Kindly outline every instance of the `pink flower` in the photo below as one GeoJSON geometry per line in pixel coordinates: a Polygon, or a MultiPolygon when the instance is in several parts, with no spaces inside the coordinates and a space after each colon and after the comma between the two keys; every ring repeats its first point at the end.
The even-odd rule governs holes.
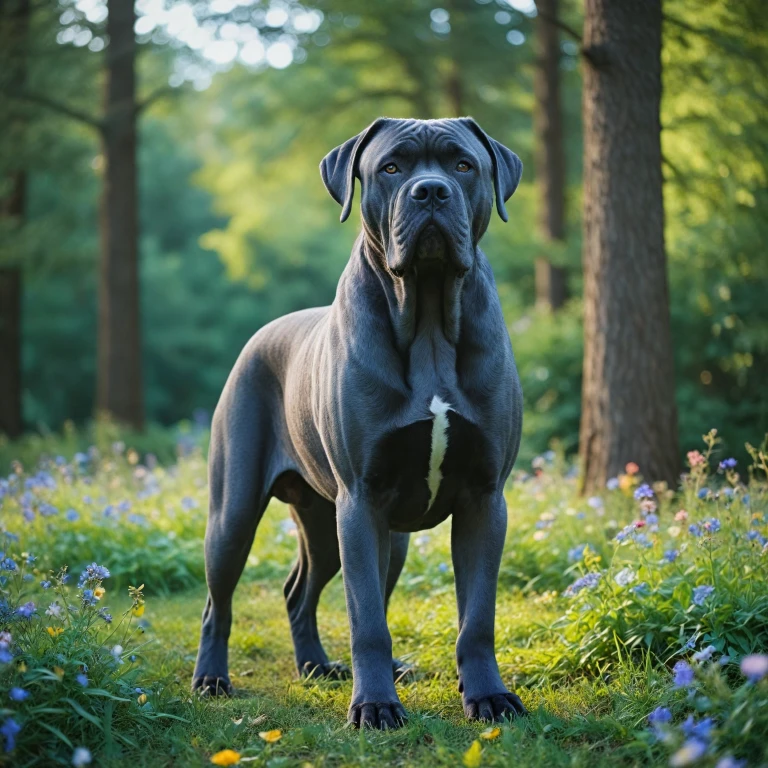
{"type": "Polygon", "coordinates": [[[768,655],[762,654],[752,654],[744,657],[740,666],[742,673],[747,677],[750,682],[756,683],[768,674],[768,655]]]}
{"type": "Polygon", "coordinates": [[[677,521],[683,521],[687,520],[688,516],[688,514],[686,510],[682,509],[675,514],[675,518],[673,518],[677,521]]]}
{"type": "Polygon", "coordinates": [[[635,462],[630,462],[626,464],[625,470],[628,475],[634,475],[638,473],[640,468],[635,462]]]}
{"type": "Polygon", "coordinates": [[[646,525],[646,521],[644,520],[636,520],[633,524],[636,529],[642,528],[646,525]]]}
{"type": "Polygon", "coordinates": [[[687,452],[687,457],[689,464],[692,468],[702,465],[706,463],[706,458],[697,450],[687,452]]]}

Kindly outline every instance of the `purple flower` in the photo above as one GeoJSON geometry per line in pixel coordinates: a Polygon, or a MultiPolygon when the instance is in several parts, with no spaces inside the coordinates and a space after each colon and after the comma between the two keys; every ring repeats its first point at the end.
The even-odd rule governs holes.
{"type": "Polygon", "coordinates": [[[710,585],[701,585],[693,589],[693,605],[701,606],[714,591],[714,587],[710,585]]]}
{"type": "Polygon", "coordinates": [[[678,661],[673,668],[674,676],[673,683],[676,688],[689,687],[694,681],[694,669],[685,661],[678,661]]]}
{"type": "Polygon", "coordinates": [[[565,591],[565,595],[571,597],[575,595],[584,589],[592,589],[597,585],[601,577],[600,573],[591,572],[573,582],[565,591]]]}
{"type": "Polygon", "coordinates": [[[671,549],[664,552],[664,560],[669,563],[673,563],[677,558],[679,554],[679,551],[675,549],[671,549]]]}
{"type": "Polygon", "coordinates": [[[24,618],[30,618],[36,610],[35,602],[30,601],[17,608],[16,613],[24,618]]]}
{"type": "Polygon", "coordinates": [[[737,466],[737,460],[733,457],[722,460],[719,464],[719,468],[722,470],[732,469],[737,466]]]}
{"type": "Polygon", "coordinates": [[[15,738],[21,729],[21,725],[20,727],[13,718],[7,718],[0,728],[0,734],[5,738],[4,751],[7,753],[12,751],[15,747],[15,738]]]}
{"type": "Polygon", "coordinates": [[[670,722],[672,717],[671,712],[667,707],[659,706],[648,715],[648,722],[655,728],[670,722]]]}
{"type": "Polygon", "coordinates": [[[634,498],[637,500],[649,499],[653,499],[655,495],[653,489],[649,485],[644,483],[637,488],[634,492],[634,498]]]}
{"type": "Polygon", "coordinates": [[[697,723],[691,714],[681,725],[681,729],[688,740],[694,738],[705,742],[709,742],[712,728],[715,722],[710,718],[706,718],[697,723]]]}
{"type": "Polygon", "coordinates": [[[21,702],[28,698],[30,694],[29,691],[19,687],[11,687],[9,692],[9,696],[12,701],[17,702],[21,702]]]}
{"type": "Polygon", "coordinates": [[[106,608],[102,608],[98,610],[98,614],[107,624],[111,623],[113,619],[112,615],[108,612],[106,608]]]}
{"type": "Polygon", "coordinates": [[[86,674],[80,673],[75,678],[78,684],[85,688],[89,686],[89,680],[86,674]]]}
{"type": "Polygon", "coordinates": [[[741,663],[740,668],[745,677],[752,683],[757,683],[768,674],[768,655],[762,654],[752,654],[744,657],[741,663]]]}

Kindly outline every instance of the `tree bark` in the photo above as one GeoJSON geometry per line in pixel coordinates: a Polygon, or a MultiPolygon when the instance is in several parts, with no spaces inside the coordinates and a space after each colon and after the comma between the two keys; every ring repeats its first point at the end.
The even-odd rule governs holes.
{"type": "Polygon", "coordinates": [[[584,492],[593,492],[603,488],[607,478],[622,473],[627,462],[636,462],[646,480],[678,481],[679,461],[673,363],[665,250],[660,137],[661,59],[661,0],[586,0],[584,42],[586,60],[583,93],[584,151],[584,322],[585,348],[580,445],[584,492]]]}
{"type": "MultiPolygon", "coordinates": [[[[548,242],[562,242],[565,238],[565,167],[562,112],[560,94],[560,50],[558,28],[550,21],[558,18],[558,0],[538,0],[537,5],[539,12],[536,22],[536,66],[534,80],[534,94],[535,98],[534,125],[536,145],[536,175],[540,201],[540,216],[539,227],[543,239],[548,242]]],[[[556,266],[547,258],[543,256],[537,259],[535,272],[536,300],[538,306],[551,310],[560,308],[567,298],[567,271],[562,267],[556,266]]]]}
{"type": "MultiPolygon", "coordinates": [[[[14,261],[0,268],[0,433],[12,438],[18,437],[23,430],[22,385],[22,281],[21,254],[14,261]]],[[[31,10],[29,0],[0,0],[0,22],[3,26],[2,42],[5,64],[4,80],[17,87],[23,87],[26,77],[26,50],[31,10]]],[[[23,168],[10,172],[10,193],[0,206],[0,217],[8,219],[14,227],[22,226],[25,214],[27,177],[23,168]]],[[[26,124],[22,116],[10,121],[15,123],[12,141],[23,140],[26,124]]]]}
{"type": "Polygon", "coordinates": [[[142,377],[138,244],[136,100],[135,61],[136,53],[134,0],[109,0],[107,27],[108,37],[105,106],[102,140],[105,172],[101,214],[102,249],[100,271],[98,345],[97,410],[137,429],[143,428],[144,416],[142,377]]]}

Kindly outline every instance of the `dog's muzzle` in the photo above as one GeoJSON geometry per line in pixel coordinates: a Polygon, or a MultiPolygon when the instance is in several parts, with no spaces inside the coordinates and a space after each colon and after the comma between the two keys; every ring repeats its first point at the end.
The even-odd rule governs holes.
{"type": "Polygon", "coordinates": [[[472,266],[473,256],[470,224],[461,191],[452,180],[437,176],[416,178],[399,190],[392,207],[390,235],[387,251],[388,267],[393,274],[401,277],[420,264],[434,264],[440,262],[462,275],[472,266]]]}

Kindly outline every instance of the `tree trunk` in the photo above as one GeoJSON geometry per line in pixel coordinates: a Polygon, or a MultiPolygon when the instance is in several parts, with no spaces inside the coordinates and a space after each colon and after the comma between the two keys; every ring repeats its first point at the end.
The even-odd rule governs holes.
{"type": "MultiPolygon", "coordinates": [[[[18,437],[23,432],[22,386],[22,349],[21,330],[22,286],[21,253],[14,261],[0,268],[0,433],[12,438],[18,437]]],[[[4,55],[5,71],[3,80],[16,87],[22,87],[26,79],[26,54],[30,15],[30,0],[0,0],[0,22],[3,26],[2,45],[4,55]]],[[[23,223],[26,206],[26,173],[22,168],[10,173],[10,193],[0,206],[0,217],[10,220],[13,226],[20,227],[23,223]]],[[[11,140],[16,142],[24,140],[25,122],[22,116],[8,122],[13,123],[11,140]]]]}
{"type": "MultiPolygon", "coordinates": [[[[534,81],[535,106],[534,123],[536,146],[536,174],[540,198],[540,231],[544,240],[550,242],[560,242],[565,240],[565,166],[561,101],[560,96],[560,52],[558,28],[551,22],[558,17],[558,0],[537,0],[539,12],[536,22],[536,67],[534,81]]],[[[563,267],[556,266],[543,256],[536,261],[535,281],[537,305],[552,310],[559,309],[567,298],[567,273],[563,267]]]]}
{"type": "Polygon", "coordinates": [[[646,480],[678,481],[679,462],[673,364],[665,251],[660,136],[661,60],[661,0],[586,0],[584,36],[585,72],[583,94],[584,150],[584,322],[585,348],[580,445],[584,492],[593,492],[603,488],[607,478],[622,473],[627,462],[636,462],[646,480]]]}
{"type": "Polygon", "coordinates": [[[134,0],[109,0],[107,27],[108,34],[105,115],[102,139],[105,169],[101,216],[102,247],[100,273],[99,305],[97,408],[99,412],[109,414],[117,420],[138,429],[143,428],[144,416],[142,376],[138,244],[135,63],[136,47],[134,31],[134,0]]]}

